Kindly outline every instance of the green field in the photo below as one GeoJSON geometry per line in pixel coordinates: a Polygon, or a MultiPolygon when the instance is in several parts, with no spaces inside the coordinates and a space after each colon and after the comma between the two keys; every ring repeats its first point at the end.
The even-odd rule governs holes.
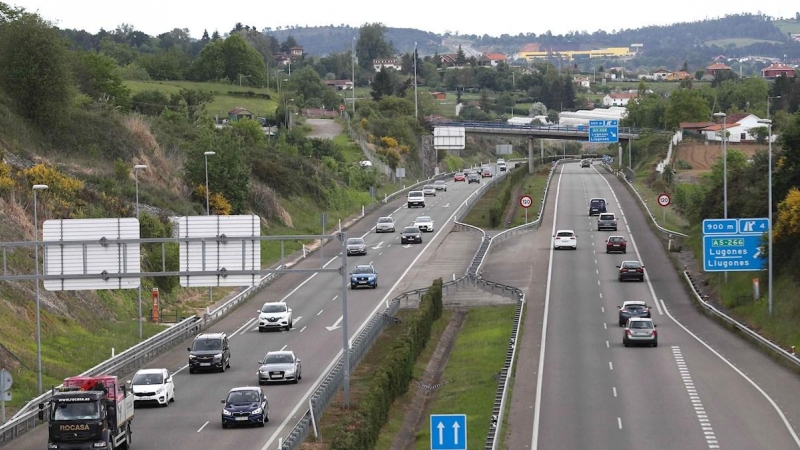
{"type": "Polygon", "coordinates": [[[794,20],[779,20],[771,22],[784,34],[800,34],[800,21],[794,20]]]}
{"type": "Polygon", "coordinates": [[[747,46],[758,43],[781,44],[781,42],[777,41],[759,39],[747,38],[726,38],[728,39],[723,39],[707,41],[704,44],[710,46],[715,45],[721,47],[726,47],[732,45],[738,47],[742,47],[747,46]]]}
{"type": "Polygon", "coordinates": [[[237,107],[243,107],[254,113],[258,117],[266,117],[273,118],[277,103],[275,99],[277,96],[275,91],[262,88],[256,88],[224,83],[206,83],[186,81],[151,81],[147,82],[137,81],[124,81],[125,85],[130,89],[132,95],[142,91],[153,90],[159,91],[169,95],[178,93],[182,89],[190,89],[211,92],[214,96],[213,100],[206,106],[206,114],[210,116],[221,112],[223,116],[227,116],[227,112],[237,107]],[[240,92],[253,92],[259,94],[268,94],[272,96],[271,100],[252,98],[235,97],[227,94],[229,91],[240,92]]]}

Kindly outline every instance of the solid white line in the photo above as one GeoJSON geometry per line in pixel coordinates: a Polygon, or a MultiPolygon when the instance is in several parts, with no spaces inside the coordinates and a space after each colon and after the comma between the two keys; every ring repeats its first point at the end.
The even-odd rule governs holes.
{"type": "Polygon", "coordinates": [[[209,421],[206,421],[197,431],[197,433],[201,432],[209,423],[209,421]]]}
{"type": "Polygon", "coordinates": [[[178,369],[176,371],[172,372],[172,375],[174,375],[184,370],[184,369],[188,368],[188,363],[178,369]]]}
{"type": "Polygon", "coordinates": [[[303,318],[303,316],[299,316],[293,320],[293,325],[298,322],[303,318]]]}
{"type": "Polygon", "coordinates": [[[230,336],[231,338],[235,336],[235,335],[239,333],[245,328],[250,325],[250,324],[256,320],[255,318],[252,318],[248,321],[238,329],[231,334],[230,336]]]}
{"type": "MultiPolygon", "coordinates": [[[[548,320],[549,307],[552,285],[553,259],[554,249],[551,245],[550,250],[547,281],[547,288],[545,298],[539,360],[537,376],[537,382],[535,400],[535,409],[531,444],[530,449],[535,450],[538,448],[538,440],[540,421],[542,390],[544,365],[548,320]]],[[[555,235],[556,229],[558,205],[558,200],[560,192],[560,186],[563,175],[563,167],[559,172],[559,179],[557,184],[554,209],[552,230],[551,235],[555,235]]]]}
{"type": "Polygon", "coordinates": [[[776,403],[761,387],[718,352],[692,332],[676,319],[671,314],[664,304],[664,310],[669,318],[693,338],[715,355],[743,378],[761,394],[771,405],[780,417],[796,444],[800,449],[800,438],[796,433],[781,409],[776,403]]]}

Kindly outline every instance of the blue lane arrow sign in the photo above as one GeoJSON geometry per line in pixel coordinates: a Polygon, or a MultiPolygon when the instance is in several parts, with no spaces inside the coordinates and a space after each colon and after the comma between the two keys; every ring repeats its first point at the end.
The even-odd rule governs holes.
{"type": "Polygon", "coordinates": [[[467,430],[466,415],[462,414],[431,414],[430,419],[431,450],[467,450],[467,430]]]}
{"type": "Polygon", "coordinates": [[[738,233],[743,234],[747,234],[751,233],[756,234],[760,234],[765,233],[769,231],[769,218],[748,218],[746,219],[738,219],[738,233]]]}

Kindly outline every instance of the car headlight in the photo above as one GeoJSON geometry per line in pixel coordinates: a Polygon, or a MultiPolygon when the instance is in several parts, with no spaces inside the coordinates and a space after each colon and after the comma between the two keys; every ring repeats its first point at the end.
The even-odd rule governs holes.
{"type": "Polygon", "coordinates": [[[222,411],[222,415],[227,416],[231,416],[232,414],[231,412],[226,409],[223,409],[222,411]]]}
{"type": "Polygon", "coordinates": [[[251,412],[252,415],[257,415],[262,413],[263,412],[262,408],[258,407],[260,408],[258,408],[251,412]]]}
{"type": "Polygon", "coordinates": [[[223,353],[220,353],[213,355],[213,358],[216,359],[221,359],[223,355],[221,354],[223,353]]]}
{"type": "Polygon", "coordinates": [[[285,371],[285,374],[292,374],[296,371],[295,370],[294,368],[290,368],[285,371]]]}
{"type": "Polygon", "coordinates": [[[164,391],[164,387],[160,387],[154,392],[157,394],[159,394],[163,392],[164,391]]]}
{"type": "Polygon", "coordinates": [[[370,281],[374,281],[376,277],[373,275],[371,276],[369,276],[368,279],[370,281]]]}
{"type": "Polygon", "coordinates": [[[189,358],[190,359],[195,359],[196,357],[195,355],[191,355],[190,353],[189,358]]]}

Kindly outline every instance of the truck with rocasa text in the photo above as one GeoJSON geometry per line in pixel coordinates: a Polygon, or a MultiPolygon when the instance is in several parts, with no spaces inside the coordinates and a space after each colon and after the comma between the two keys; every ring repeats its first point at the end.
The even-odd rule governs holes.
{"type": "Polygon", "coordinates": [[[47,448],[55,450],[99,450],[129,449],[132,438],[131,426],[134,414],[134,398],[132,390],[128,389],[114,376],[102,376],[90,377],[78,376],[65,379],[63,385],[55,389],[49,401],[49,409],[45,403],[39,405],[39,419],[44,420],[47,413],[49,420],[48,429],[49,435],[47,448]]]}

